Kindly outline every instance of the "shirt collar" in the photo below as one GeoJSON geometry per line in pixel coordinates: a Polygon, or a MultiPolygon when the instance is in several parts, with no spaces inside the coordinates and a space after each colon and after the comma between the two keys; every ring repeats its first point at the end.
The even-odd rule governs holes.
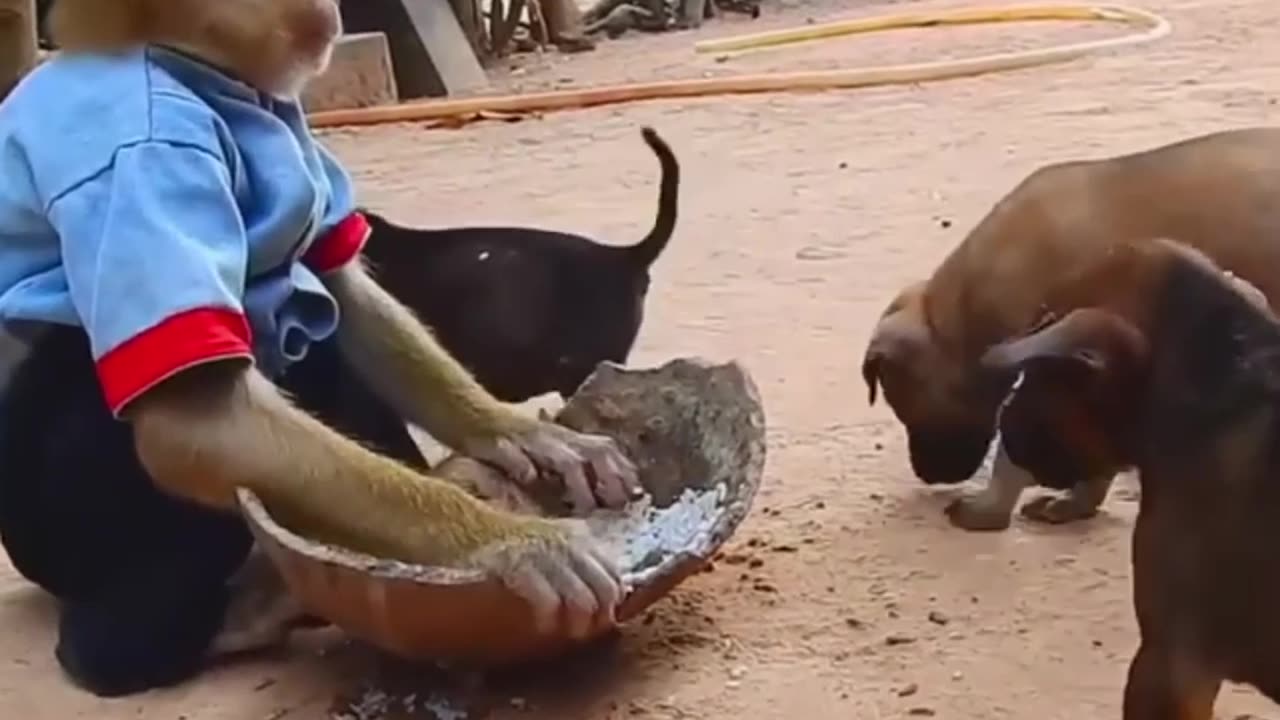
{"type": "Polygon", "coordinates": [[[178,81],[202,95],[210,94],[228,96],[255,104],[260,104],[269,96],[237,78],[230,72],[181,50],[166,46],[152,45],[147,48],[148,55],[151,60],[175,77],[178,81]]]}

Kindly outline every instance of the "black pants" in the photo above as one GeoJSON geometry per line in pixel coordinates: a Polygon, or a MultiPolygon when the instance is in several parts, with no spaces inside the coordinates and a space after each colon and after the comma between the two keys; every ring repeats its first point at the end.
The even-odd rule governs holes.
{"type": "MultiPolygon", "coordinates": [[[[60,599],[57,660],[78,685],[100,696],[117,696],[180,682],[201,670],[208,645],[220,627],[228,601],[227,579],[241,566],[253,543],[250,533],[238,515],[210,510],[157,491],[136,457],[130,426],[111,417],[98,382],[85,334],[78,328],[58,327],[43,336],[16,371],[0,405],[0,540],[19,573],[60,599]]],[[[420,467],[424,462],[400,419],[345,367],[333,342],[313,346],[306,359],[289,370],[280,383],[301,407],[342,431],[387,454],[420,467]]]]}

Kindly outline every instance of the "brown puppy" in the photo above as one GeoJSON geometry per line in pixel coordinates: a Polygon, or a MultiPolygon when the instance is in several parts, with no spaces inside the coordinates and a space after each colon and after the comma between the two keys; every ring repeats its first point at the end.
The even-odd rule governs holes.
{"type": "Polygon", "coordinates": [[[999,430],[1010,458],[1049,485],[1066,488],[1077,478],[1137,468],[1143,494],[1133,539],[1134,601],[1142,642],[1130,666],[1124,701],[1125,720],[1211,720],[1216,696],[1223,680],[1250,684],[1280,702],[1280,628],[1273,611],[1280,602],[1280,563],[1274,549],[1280,545],[1280,457],[1275,450],[1280,431],[1280,324],[1258,301],[1257,292],[1225,275],[1204,256],[1170,241],[1122,247],[1094,273],[1099,282],[1131,277],[1133,286],[1111,285],[1113,292],[1095,307],[1076,310],[1028,336],[999,345],[987,353],[982,364],[998,375],[1022,374],[1000,414],[999,430]]]}
{"type": "MultiPolygon", "coordinates": [[[[926,281],[908,287],[887,307],[868,346],[862,369],[874,403],[877,385],[908,433],[912,466],[918,477],[931,484],[963,482],[977,470],[994,434],[994,417],[1006,388],[985,382],[976,362],[987,348],[1028,329],[1047,309],[1063,314],[1075,306],[1053,304],[1051,297],[1085,265],[1108,252],[1116,243],[1153,237],[1173,237],[1203,251],[1216,262],[1256,286],[1275,305],[1280,293],[1280,180],[1280,129],[1258,128],[1216,133],[1138,153],[1100,160],[1056,164],[1039,169],[1001,200],[926,281]]],[[[998,457],[992,480],[984,492],[948,507],[953,524],[969,529],[1004,529],[1022,490],[1035,480],[998,457]]],[[[1022,512],[1036,520],[1064,522],[1093,515],[1109,489],[1111,476],[1078,477],[1066,498],[1042,498],[1027,505],[1022,512]]],[[[1077,294],[1085,304],[1094,299],[1091,288],[1077,294]]]]}

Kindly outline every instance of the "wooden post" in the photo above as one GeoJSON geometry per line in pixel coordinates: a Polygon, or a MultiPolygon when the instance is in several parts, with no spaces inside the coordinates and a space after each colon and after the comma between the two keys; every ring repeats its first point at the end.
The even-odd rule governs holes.
{"type": "Polygon", "coordinates": [[[450,3],[439,0],[401,0],[424,49],[441,78],[449,95],[488,88],[488,79],[469,40],[466,36],[450,3]]]}
{"type": "Polygon", "coordinates": [[[0,101],[4,98],[29,70],[35,65],[37,56],[36,11],[35,0],[0,0],[0,101]]]}
{"type": "MultiPolygon", "coordinates": [[[[461,30],[471,45],[474,53],[482,65],[488,59],[494,47],[491,34],[486,28],[481,7],[481,0],[449,0],[449,4],[452,8],[461,30]]],[[[494,9],[497,10],[502,3],[498,0],[494,0],[494,9]]],[[[495,11],[494,16],[502,14],[495,11]]]]}
{"type": "Polygon", "coordinates": [[[360,0],[341,4],[344,24],[349,32],[380,32],[385,34],[391,51],[396,83],[402,100],[426,96],[453,95],[487,89],[488,80],[472,46],[465,34],[450,2],[446,0],[360,0]]]}

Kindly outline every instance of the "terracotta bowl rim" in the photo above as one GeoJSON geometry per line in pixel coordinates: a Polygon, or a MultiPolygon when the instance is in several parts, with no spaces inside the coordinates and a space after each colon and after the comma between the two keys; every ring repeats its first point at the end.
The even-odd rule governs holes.
{"type": "Polygon", "coordinates": [[[347,568],[381,580],[412,582],[416,584],[443,586],[482,585],[490,578],[482,571],[477,569],[447,567],[404,562],[382,558],[338,545],[312,540],[299,535],[276,521],[256,494],[250,489],[242,487],[236,491],[238,501],[250,520],[272,539],[291,552],[310,561],[347,568]]]}
{"type": "MultiPolygon", "coordinates": [[[[420,585],[459,587],[469,585],[481,585],[492,579],[481,570],[427,565],[380,558],[348,548],[305,538],[276,522],[257,495],[247,488],[238,488],[237,496],[242,509],[266,536],[296,555],[309,561],[346,568],[379,580],[397,582],[409,582],[420,585]]],[[[747,514],[743,506],[750,506],[759,487],[756,483],[745,482],[738,485],[746,492],[735,493],[727,491],[709,528],[696,544],[670,553],[658,564],[639,571],[622,568],[623,578],[631,584],[644,585],[677,571],[690,562],[708,559],[739,526],[747,514]]],[[[627,591],[628,596],[639,588],[632,586],[627,591]]]]}

